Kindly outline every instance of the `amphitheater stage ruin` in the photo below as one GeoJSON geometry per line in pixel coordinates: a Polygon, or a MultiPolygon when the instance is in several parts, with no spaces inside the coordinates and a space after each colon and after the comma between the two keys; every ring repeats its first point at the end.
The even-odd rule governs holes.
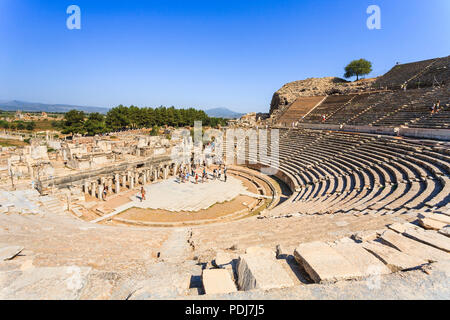
{"type": "Polygon", "coordinates": [[[244,131],[243,137],[199,143],[186,134],[171,131],[171,140],[164,136],[152,137],[143,130],[132,130],[94,137],[75,137],[71,140],[54,140],[50,137],[32,139],[30,146],[3,147],[0,161],[0,299],[96,299],[103,300],[194,299],[450,299],[450,185],[449,110],[450,59],[446,57],[397,66],[384,76],[368,81],[349,83],[336,79],[306,80],[286,85],[274,95],[270,119],[250,121],[248,117],[230,124],[244,131]],[[180,174],[194,171],[201,176],[203,168],[208,171],[208,182],[179,182],[180,174]],[[268,132],[265,152],[255,152],[251,133],[259,137],[268,132]],[[211,172],[226,165],[228,179],[214,179],[211,172]],[[440,100],[439,109],[431,113],[430,105],[440,100]],[[146,201],[139,198],[140,188],[146,189],[146,201]],[[276,164],[271,160],[274,153],[278,158],[276,164]],[[196,159],[196,150],[203,156],[196,159]],[[243,153],[236,146],[244,146],[243,153]]]}
{"type": "Polygon", "coordinates": [[[170,226],[200,224],[236,219],[255,214],[261,208],[265,209],[268,203],[273,203],[275,195],[272,191],[273,185],[258,179],[258,174],[249,175],[249,170],[245,171],[231,168],[226,183],[223,177],[214,179],[210,173],[207,180],[196,183],[193,178],[183,183],[178,177],[172,177],[164,181],[142,186],[146,191],[146,200],[141,200],[141,194],[139,189],[132,193],[126,193],[122,196],[109,198],[106,204],[115,211],[90,221],[94,223],[110,223],[130,225],[153,226],[170,226]]]}

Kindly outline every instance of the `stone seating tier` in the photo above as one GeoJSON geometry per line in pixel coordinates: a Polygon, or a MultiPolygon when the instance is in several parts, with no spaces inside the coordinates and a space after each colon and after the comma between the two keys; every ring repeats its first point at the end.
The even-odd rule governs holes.
{"type": "MultiPolygon", "coordinates": [[[[322,212],[327,211],[346,212],[354,210],[362,211],[367,209],[380,210],[399,210],[403,208],[416,208],[442,206],[449,202],[446,188],[450,175],[450,157],[439,149],[422,146],[405,141],[399,141],[388,138],[376,138],[369,136],[340,133],[311,133],[303,130],[289,130],[279,145],[280,166],[279,170],[294,180],[297,187],[289,201],[293,203],[291,208],[301,212],[322,212]]],[[[270,159],[266,157],[259,158],[255,155],[250,158],[266,165],[270,164],[270,159]]],[[[251,160],[246,153],[246,161],[251,160]]]]}

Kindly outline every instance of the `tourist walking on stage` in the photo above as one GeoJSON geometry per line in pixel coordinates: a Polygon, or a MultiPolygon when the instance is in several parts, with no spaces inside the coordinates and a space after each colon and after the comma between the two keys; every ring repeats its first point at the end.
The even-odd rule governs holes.
{"type": "Polygon", "coordinates": [[[218,178],[220,182],[221,176],[221,168],[219,168],[218,174],[218,178]]]}
{"type": "Polygon", "coordinates": [[[141,192],[140,190],[141,194],[141,202],[144,200],[146,200],[145,193],[146,195],[146,192],[144,188],[145,187],[141,187],[141,192]]]}
{"type": "Polygon", "coordinates": [[[225,182],[227,182],[227,168],[228,167],[224,166],[224,174],[225,182]]]}
{"type": "Polygon", "coordinates": [[[106,201],[106,199],[108,191],[108,186],[104,186],[103,193],[103,200],[106,201]]]}
{"type": "Polygon", "coordinates": [[[198,184],[198,175],[196,172],[195,177],[195,184],[198,184]]]}

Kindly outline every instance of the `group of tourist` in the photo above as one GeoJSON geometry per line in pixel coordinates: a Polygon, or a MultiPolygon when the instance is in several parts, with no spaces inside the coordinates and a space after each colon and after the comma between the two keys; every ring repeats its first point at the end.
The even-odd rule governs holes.
{"type": "MultiPolygon", "coordinates": [[[[201,178],[201,183],[208,182],[209,176],[206,164],[204,164],[200,174],[197,165],[192,165],[190,173],[187,166],[183,165],[179,170],[179,181],[182,183],[189,182],[191,177],[194,179],[194,183],[198,184],[201,178]]],[[[219,179],[217,180],[221,181],[223,175],[223,181],[226,182],[228,177],[227,173],[227,169],[226,165],[219,164],[219,168],[214,168],[211,179],[214,180],[219,179]]],[[[106,201],[109,190],[108,186],[104,183],[101,198],[104,201],[106,201]]],[[[142,186],[140,190],[140,202],[146,200],[146,189],[142,186]]]]}
{"type": "Polygon", "coordinates": [[[431,110],[431,114],[433,114],[439,112],[441,108],[440,100],[437,101],[437,102],[432,105],[431,110]]]}
{"type": "MultiPolygon", "coordinates": [[[[194,183],[197,184],[201,181],[201,183],[208,182],[210,174],[207,171],[207,167],[205,163],[202,167],[195,165],[191,166],[190,173],[187,166],[180,167],[179,172],[179,180],[182,184],[190,181],[190,177],[194,179],[194,183]]],[[[218,179],[220,181],[224,176],[224,182],[227,182],[227,169],[226,165],[219,165],[219,168],[214,168],[211,179],[214,180],[218,179]]]]}

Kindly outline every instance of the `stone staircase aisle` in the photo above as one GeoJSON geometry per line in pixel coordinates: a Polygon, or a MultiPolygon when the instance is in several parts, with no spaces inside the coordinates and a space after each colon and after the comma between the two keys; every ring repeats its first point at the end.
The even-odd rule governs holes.
{"type": "Polygon", "coordinates": [[[64,215],[66,211],[65,209],[65,205],[61,203],[61,201],[56,198],[48,196],[44,196],[39,199],[39,200],[45,207],[50,213],[57,215],[64,215]]]}

